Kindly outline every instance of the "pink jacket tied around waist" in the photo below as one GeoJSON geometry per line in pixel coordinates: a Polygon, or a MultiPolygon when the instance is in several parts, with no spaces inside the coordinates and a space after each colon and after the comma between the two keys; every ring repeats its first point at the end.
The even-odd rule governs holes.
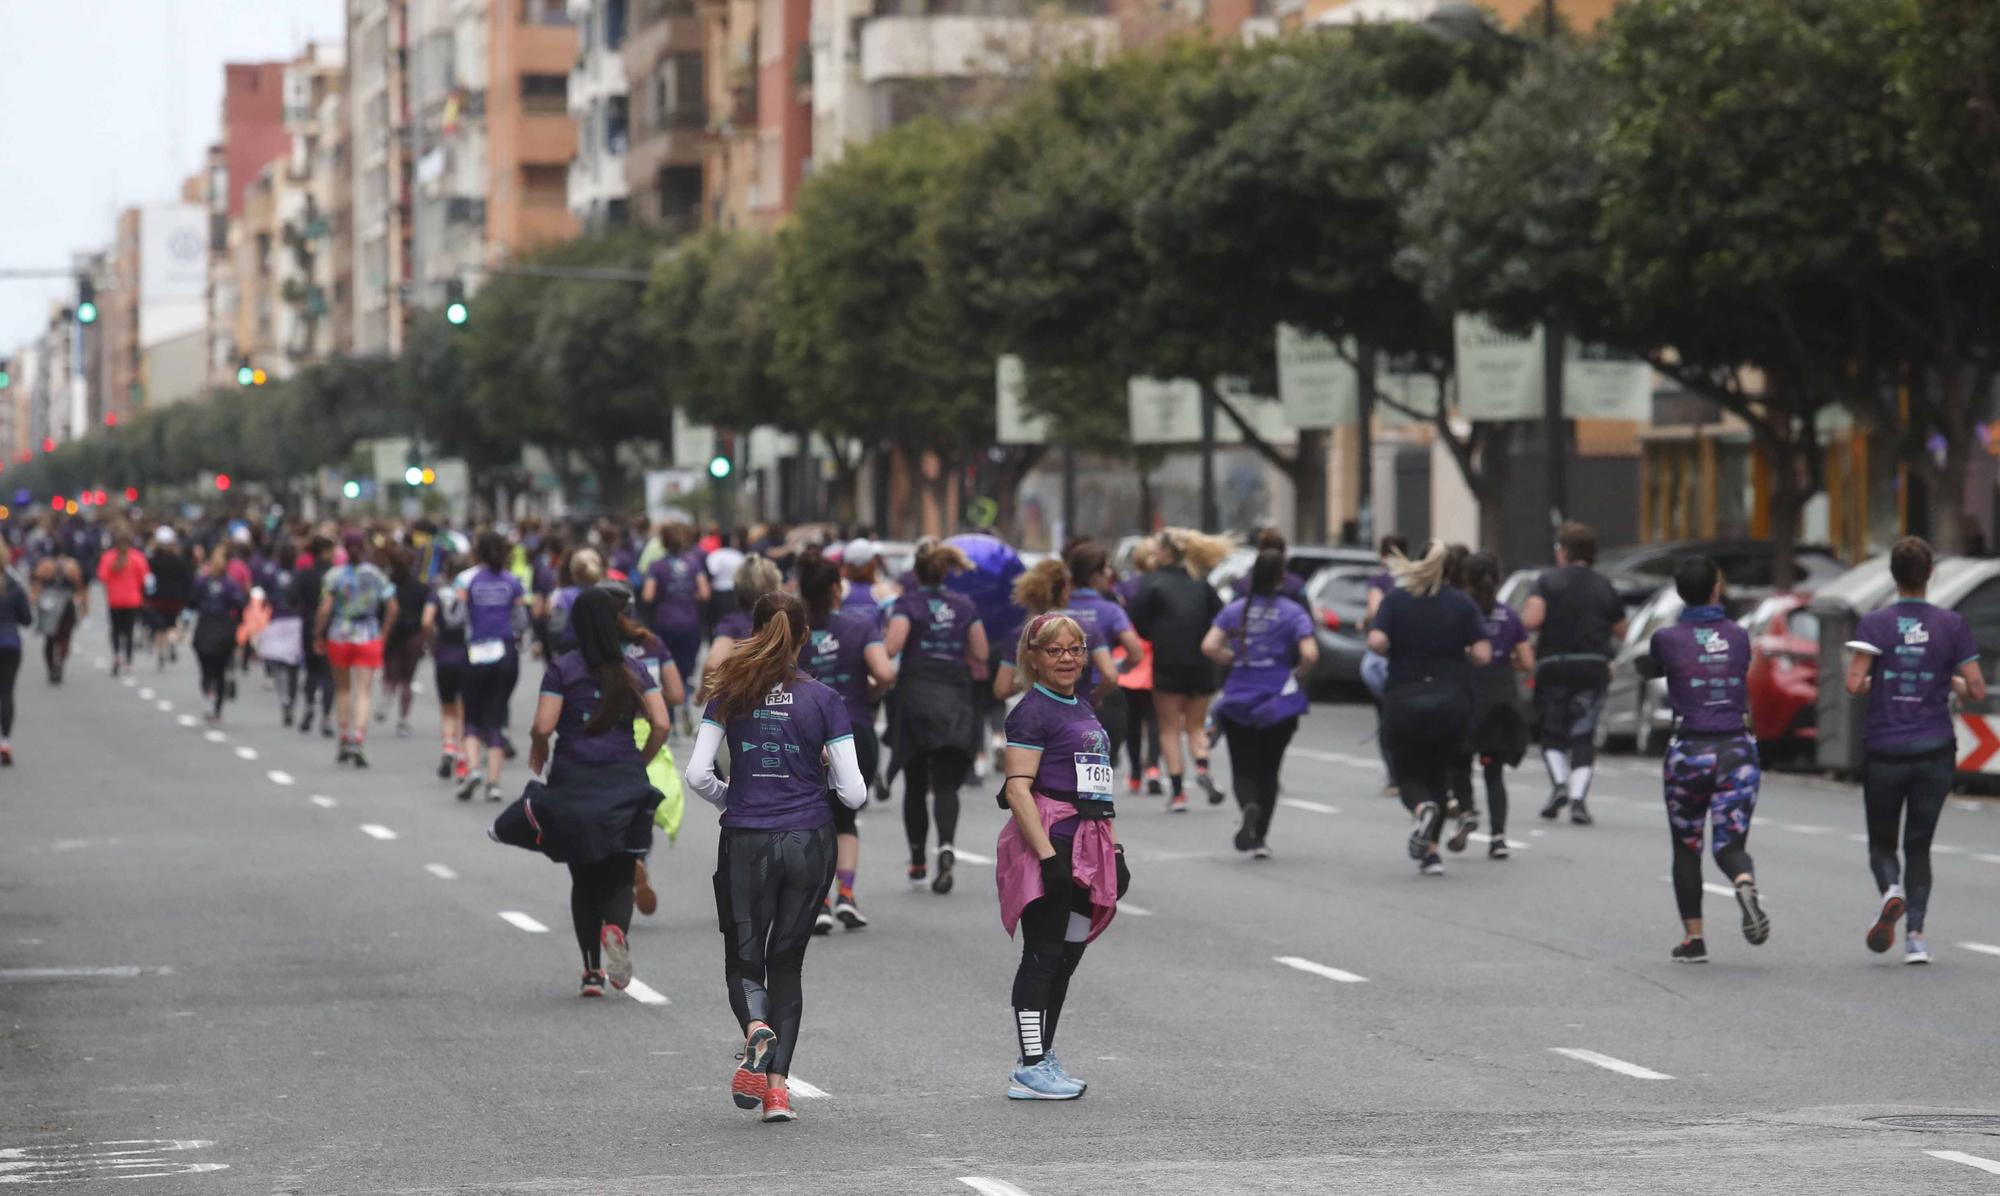
{"type": "MultiPolygon", "coordinates": [[[[1091,925],[1087,941],[1094,941],[1114,920],[1117,904],[1117,879],[1115,845],[1107,820],[1079,820],[1073,842],[1073,878],[1090,893],[1091,925]]],[[[996,875],[1003,927],[1011,938],[1027,904],[1044,896],[1039,860],[1022,835],[1015,819],[1011,815],[998,837],[996,875]]],[[[1078,813],[1073,804],[1036,793],[1035,798],[1044,831],[1078,813]]]]}

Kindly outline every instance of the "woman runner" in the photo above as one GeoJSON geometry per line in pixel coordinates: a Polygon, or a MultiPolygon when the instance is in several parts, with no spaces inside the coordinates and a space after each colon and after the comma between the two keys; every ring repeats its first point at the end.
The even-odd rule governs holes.
{"type": "Polygon", "coordinates": [[[323,599],[325,579],[331,568],[332,541],[325,535],[316,535],[309,541],[306,553],[299,561],[293,578],[294,608],[312,622],[306,638],[303,666],[303,712],[298,725],[301,735],[311,733],[317,711],[322,738],[334,736],[333,713],[334,690],[331,666],[317,631],[317,618],[323,599]]]}
{"type": "MultiPolygon", "coordinates": [[[[701,633],[701,610],[710,598],[709,583],[700,552],[693,550],[688,527],[675,521],[661,525],[658,536],[663,555],[648,567],[640,594],[641,607],[650,613],[650,625],[669,650],[682,676],[693,676],[701,633]]],[[[684,707],[677,714],[684,725],[688,718],[684,707]]]]}
{"type": "Polygon", "coordinates": [[[1146,649],[1133,627],[1124,607],[1108,593],[1115,581],[1106,549],[1090,540],[1073,545],[1065,555],[1070,590],[1065,609],[1083,630],[1092,651],[1091,663],[1082,681],[1097,716],[1114,746],[1126,741],[1130,715],[1126,691],[1116,683],[1120,672],[1109,651],[1115,647],[1124,653],[1124,659],[1135,667],[1146,649]]]}
{"type": "Polygon", "coordinates": [[[911,861],[906,874],[913,891],[927,883],[939,895],[952,891],[955,856],[952,848],[959,811],[959,792],[980,742],[971,688],[974,672],[983,668],[989,651],[983,625],[972,600],[944,587],[947,576],[972,567],[962,550],[948,543],[932,542],[918,548],[915,565],[916,588],[899,596],[892,608],[883,646],[890,657],[901,657],[896,689],[895,752],[905,769],[904,820],[911,861]],[[937,821],[937,875],[931,878],[924,859],[930,825],[929,795],[937,821]]]}
{"type": "Polygon", "coordinates": [[[155,548],[148,562],[152,580],[146,610],[158,669],[163,672],[167,665],[176,661],[180,619],[189,599],[193,583],[193,571],[187,559],[179,550],[177,534],[172,527],[162,524],[154,533],[155,548]]]}
{"type": "Polygon", "coordinates": [[[392,699],[397,713],[396,736],[406,739],[413,733],[409,718],[414,699],[413,686],[424,649],[423,618],[428,596],[427,588],[415,571],[413,555],[407,547],[393,545],[386,553],[394,603],[395,619],[385,623],[383,675],[384,711],[376,717],[381,722],[392,699]]]}
{"type": "Polygon", "coordinates": [[[782,584],[782,578],[776,565],[764,556],[752,556],[745,559],[733,575],[732,588],[737,608],[724,613],[716,622],[714,635],[703,663],[704,670],[716,668],[729,657],[737,644],[752,635],[751,612],[765,594],[778,590],[782,584]]]}
{"type": "Polygon", "coordinates": [[[1089,649],[1081,628],[1067,615],[1047,612],[1028,621],[1014,655],[1030,690],[1007,716],[1002,803],[1013,814],[998,836],[995,871],[1003,926],[1011,936],[1018,929],[1023,948],[1011,995],[1019,1056],[1006,1089],[1009,1099],[1068,1100],[1080,1097],[1088,1086],[1068,1073],[1054,1054],[1055,1034],[1070,982],[1086,948],[1111,922],[1131,879],[1115,835],[1110,740],[1078,691],[1089,649]]]}
{"type": "Polygon", "coordinates": [[[1397,583],[1379,605],[1368,635],[1368,647],[1387,659],[1388,669],[1383,708],[1383,730],[1400,783],[1402,801],[1416,819],[1407,848],[1425,875],[1444,875],[1438,848],[1452,763],[1464,751],[1472,713],[1470,667],[1485,667],[1492,657],[1481,615],[1469,597],[1446,583],[1448,549],[1434,539],[1421,561],[1398,558],[1393,568],[1397,583]]]}
{"type": "Polygon", "coordinates": [[[773,592],[760,599],[753,612],[753,633],[726,661],[704,674],[701,697],[708,702],[686,774],[687,787],[722,811],[715,886],[719,925],[726,939],[726,977],[732,1010],[744,1034],[743,1058],[730,1084],[738,1108],[761,1109],[764,1122],[795,1120],[787,1085],[802,1018],[802,966],[817,912],[836,871],[833,817],[825,798],[830,787],[850,809],[866,801],[846,705],[832,689],[800,673],[797,663],[808,633],[804,607],[791,595],[773,592]],[[733,779],[725,783],[715,776],[714,761],[726,742],[733,779]]]}
{"type": "MultiPolygon", "coordinates": [[[[1141,655],[1136,662],[1128,658],[1118,678],[1118,684],[1125,692],[1128,710],[1128,721],[1125,748],[1129,765],[1128,792],[1135,796],[1140,792],[1143,775],[1145,793],[1159,797],[1164,791],[1160,775],[1161,741],[1158,717],[1154,700],[1151,646],[1141,639],[1141,655]]],[[[1149,539],[1138,542],[1131,556],[1132,572],[1116,584],[1115,598],[1128,613],[1147,576],[1157,567],[1158,553],[1149,539]]]]}
{"type": "Polygon", "coordinates": [[[207,705],[206,718],[212,724],[220,721],[230,686],[228,676],[232,657],[237,647],[236,632],[248,599],[244,590],[229,573],[230,550],[219,544],[207,557],[193,589],[191,607],[196,616],[193,638],[193,648],[199,664],[201,689],[207,705]]]}
{"type": "Polygon", "coordinates": [[[1319,658],[1311,620],[1302,604],[1283,595],[1282,579],[1290,575],[1282,548],[1264,548],[1257,554],[1250,573],[1248,595],[1225,606],[1203,639],[1204,653],[1228,670],[1214,713],[1225,736],[1242,822],[1233,840],[1235,848],[1258,859],[1270,859],[1267,837],[1277,798],[1284,754],[1310,704],[1302,682],[1319,658]]]}
{"type": "Polygon", "coordinates": [[[34,564],[30,598],[37,617],[38,629],[44,638],[43,652],[46,673],[50,685],[61,685],[70,653],[72,636],[77,623],[88,614],[88,588],[82,567],[58,540],[50,554],[34,564]]]}
{"type": "Polygon", "coordinates": [[[508,565],[511,549],[505,537],[494,531],[482,532],[475,547],[479,565],[459,581],[459,597],[466,610],[468,665],[463,688],[466,774],[456,795],[460,801],[470,801],[483,780],[489,802],[502,800],[500,781],[506,757],[505,738],[510,700],[519,676],[517,613],[527,605],[526,587],[508,565]]]}
{"type": "Polygon", "coordinates": [[[315,636],[331,670],[340,743],[335,763],[367,768],[364,746],[375,676],[383,664],[383,627],[398,617],[389,577],[367,560],[367,539],[363,533],[354,530],[342,538],[346,562],[328,571],[323,582],[315,636]]]}
{"type": "Polygon", "coordinates": [[[581,997],[602,997],[605,984],[622,991],[629,985],[632,973],[628,940],[634,897],[634,860],[650,846],[652,810],[661,798],[647,777],[646,767],[667,741],[667,714],[655,679],[626,654],[619,620],[625,596],[595,588],[579,596],[572,611],[579,647],[552,660],[544,674],[531,734],[529,768],[539,774],[547,767],[547,784],[531,783],[523,797],[496,819],[493,835],[498,841],[539,850],[570,868],[573,927],[583,961],[581,997]],[[652,729],[644,745],[634,743],[633,720],[643,712],[652,729]]]}
{"type": "MultiPolygon", "coordinates": [[[[1505,770],[1520,765],[1528,745],[1528,725],[1522,708],[1518,675],[1534,675],[1535,653],[1518,615],[1496,597],[1504,576],[1498,557],[1484,552],[1469,556],[1465,568],[1466,591],[1480,610],[1493,656],[1487,665],[1475,670],[1475,690],[1470,747],[1482,770],[1490,820],[1489,859],[1509,859],[1506,831],[1509,807],[1505,770]]],[[[1469,757],[1453,786],[1461,791],[1460,805],[1465,812],[1474,810],[1469,757]]],[[[1461,851],[1478,821],[1464,812],[1448,844],[1461,851]]]]}
{"type": "MultiPolygon", "coordinates": [[[[807,612],[808,635],[800,660],[801,671],[833,689],[845,703],[854,737],[858,767],[864,784],[872,784],[879,759],[879,745],[873,723],[872,699],[892,686],[897,674],[883,643],[878,625],[868,612],[835,605],[841,586],[841,567],[828,560],[814,547],[803,552],[795,566],[801,599],[807,612]]],[[[828,801],[836,831],[835,890],[824,899],[814,927],[817,933],[829,933],[836,919],[850,931],[869,925],[854,897],[859,848],[857,812],[829,792],[828,801]]]]}
{"type": "MultiPolygon", "coordinates": [[[[1093,634],[1093,627],[1101,622],[1112,626],[1112,619],[1123,619],[1122,609],[1115,616],[1103,615],[1094,607],[1088,615],[1077,609],[1071,570],[1064,562],[1050,557],[1023,572],[1013,581],[1012,600],[1029,617],[1047,613],[1060,613],[1070,617],[1083,628],[1090,653],[1081,683],[1085,700],[1090,702],[1110,735],[1114,732],[1097,706],[1115,690],[1116,668],[1106,642],[1093,634]]],[[[992,691],[994,698],[1004,703],[1023,691],[1027,683],[1021,679],[1016,661],[1009,659],[1018,644],[1011,643],[998,646],[1003,656],[994,672],[992,691]]],[[[1121,630],[1131,634],[1128,622],[1121,630]]]]}
{"type": "Polygon", "coordinates": [[[1761,907],[1752,861],[1746,849],[1761,778],[1757,745],[1750,731],[1747,677],[1752,652],[1747,632],[1727,615],[1722,603],[1723,577],[1715,562],[1706,556],[1689,556],[1678,564],[1673,580],[1684,607],[1677,624],[1656,631],[1635,666],[1641,678],[1665,677],[1676,723],[1664,765],[1665,799],[1673,842],[1672,879],[1685,937],[1670,953],[1675,961],[1692,964],[1707,962],[1702,913],[1701,846],[1707,822],[1715,861],[1734,884],[1746,939],[1754,946],[1767,941],[1771,922],[1761,907]]]}
{"type": "Polygon", "coordinates": [[[135,632],[146,601],[146,585],[151,571],[146,557],[135,548],[130,529],[121,524],[114,534],[112,547],[101,556],[95,572],[105,591],[106,606],[110,613],[111,653],[111,673],[114,677],[131,670],[134,652],[135,632]]]}
{"type": "Polygon", "coordinates": [[[1171,793],[1168,810],[1183,814],[1189,807],[1183,788],[1183,735],[1196,770],[1196,780],[1212,804],[1220,804],[1225,796],[1212,780],[1205,727],[1210,700],[1216,689],[1214,665],[1201,653],[1200,644],[1223,604],[1206,576],[1231,550],[1227,539],[1171,528],[1154,539],[1162,566],[1148,577],[1132,604],[1131,618],[1140,636],[1153,645],[1154,695],[1171,793]]]}
{"type": "Polygon", "coordinates": [[[437,772],[438,778],[447,780],[468,770],[463,753],[464,719],[463,688],[467,670],[466,612],[463,600],[452,579],[463,566],[462,557],[452,556],[440,572],[425,602],[422,625],[434,662],[434,681],[439,703],[442,743],[442,753],[437,772]]]}
{"type": "MultiPolygon", "coordinates": [[[[670,711],[686,701],[685,684],[667,649],[657,636],[637,620],[637,598],[628,581],[606,581],[600,587],[621,598],[619,627],[626,654],[649,676],[657,677],[663,708],[670,711]]],[[[671,747],[663,746],[647,765],[648,777],[664,799],[655,810],[654,825],[668,833],[670,840],[677,838],[682,814],[681,786],[671,747]]],[[[649,848],[634,864],[634,902],[639,913],[650,916],[657,910],[657,894],[650,884],[645,858],[651,853],[649,848]]],[[[575,634],[567,613],[574,605],[574,597],[560,609],[562,621],[551,632],[568,636],[573,643],[575,634]]],[[[651,724],[641,717],[634,722],[634,743],[643,747],[651,732],[651,724]]]]}
{"type": "Polygon", "coordinates": [[[1962,615],[1930,605],[1925,598],[1935,562],[1930,544],[1914,536],[1899,539],[1891,549],[1891,573],[1900,596],[1894,604],[1860,618],[1846,678],[1849,694],[1870,696],[1866,717],[1863,789],[1871,867],[1881,898],[1877,919],[1864,938],[1870,950],[1881,954],[1893,946],[1897,921],[1907,915],[1906,964],[1929,964],[1925,924],[1932,879],[1929,849],[1954,778],[1957,747],[1948,702],[1954,692],[1972,702],[1984,701],[1987,691],[1977,646],[1962,615]]]}
{"type": "Polygon", "coordinates": [[[11,735],[16,710],[15,689],[23,653],[21,629],[34,622],[34,612],[30,605],[26,588],[10,569],[14,553],[4,540],[0,538],[0,766],[13,766],[11,735]]]}
{"type": "MultiPolygon", "coordinates": [[[[569,613],[578,595],[586,589],[601,582],[604,576],[602,558],[594,549],[578,548],[569,553],[561,571],[563,583],[549,598],[547,616],[547,634],[554,651],[559,654],[575,649],[575,634],[570,625],[569,613]]],[[[669,708],[677,707],[683,699],[668,698],[669,708]]]]}

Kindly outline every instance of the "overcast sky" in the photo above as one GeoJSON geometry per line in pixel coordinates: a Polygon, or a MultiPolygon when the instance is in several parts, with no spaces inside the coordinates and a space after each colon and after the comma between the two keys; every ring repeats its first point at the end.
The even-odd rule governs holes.
{"type": "MultiPolygon", "coordinates": [[[[294,58],[307,41],[339,42],[343,31],[343,0],[0,0],[0,269],[67,268],[74,252],[106,247],[114,239],[116,213],[133,204],[176,199],[182,179],[200,168],[205,147],[218,139],[224,63],[294,58]]],[[[49,302],[74,290],[64,280],[0,280],[0,356],[8,356],[46,322],[49,302]]]]}

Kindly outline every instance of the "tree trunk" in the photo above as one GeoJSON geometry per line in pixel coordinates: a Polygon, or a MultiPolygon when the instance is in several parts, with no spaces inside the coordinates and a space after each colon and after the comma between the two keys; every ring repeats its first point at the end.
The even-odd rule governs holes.
{"type": "Polygon", "coordinates": [[[1297,540],[1310,544],[1325,544],[1329,542],[1327,446],[1328,434],[1325,430],[1299,430],[1297,450],[1295,535],[1297,540]]]}
{"type": "Polygon", "coordinates": [[[1511,458],[1513,423],[1493,423],[1485,429],[1479,456],[1479,466],[1476,476],[1466,473],[1465,481],[1474,494],[1479,508],[1479,545],[1482,550],[1498,555],[1504,542],[1505,528],[1505,500],[1511,478],[1511,458]]]}
{"type": "Polygon", "coordinates": [[[1771,458],[1773,485],[1771,504],[1771,540],[1773,556],[1773,586],[1779,590],[1788,589],[1792,584],[1799,517],[1805,501],[1809,498],[1800,484],[1796,443],[1789,438],[1773,440],[1766,446],[1771,458]]]}

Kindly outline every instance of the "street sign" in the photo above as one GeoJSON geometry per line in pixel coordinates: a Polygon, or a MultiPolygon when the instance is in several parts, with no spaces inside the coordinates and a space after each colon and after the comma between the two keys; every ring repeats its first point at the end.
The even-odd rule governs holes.
{"type": "Polygon", "coordinates": [[[1163,380],[1137,376],[1128,381],[1128,411],[1132,444],[1188,444],[1201,441],[1201,415],[1202,393],[1198,383],[1190,379],[1163,380]]]}
{"type": "Polygon", "coordinates": [[[1025,398],[1027,389],[1025,364],[1018,355],[1008,354],[998,357],[996,364],[996,442],[1004,445],[1047,444],[1049,420],[1044,416],[1030,414],[1026,409],[1025,398]]]}
{"type": "MultiPolygon", "coordinates": [[[[1276,354],[1279,397],[1288,426],[1300,429],[1323,429],[1353,425],[1359,415],[1358,373],[1331,339],[1279,323],[1276,333],[1276,354]]],[[[1351,340],[1346,347],[1351,357],[1353,349],[1351,340]]]]}
{"type": "MultiPolygon", "coordinates": [[[[1460,413],[1464,419],[1478,421],[1521,421],[1542,419],[1545,409],[1544,331],[1538,326],[1525,336],[1504,333],[1479,316],[1461,313],[1453,320],[1460,413]]],[[[1653,381],[1651,368],[1645,361],[1566,337],[1563,374],[1565,416],[1575,418],[1643,421],[1650,418],[1653,381]]]]}

